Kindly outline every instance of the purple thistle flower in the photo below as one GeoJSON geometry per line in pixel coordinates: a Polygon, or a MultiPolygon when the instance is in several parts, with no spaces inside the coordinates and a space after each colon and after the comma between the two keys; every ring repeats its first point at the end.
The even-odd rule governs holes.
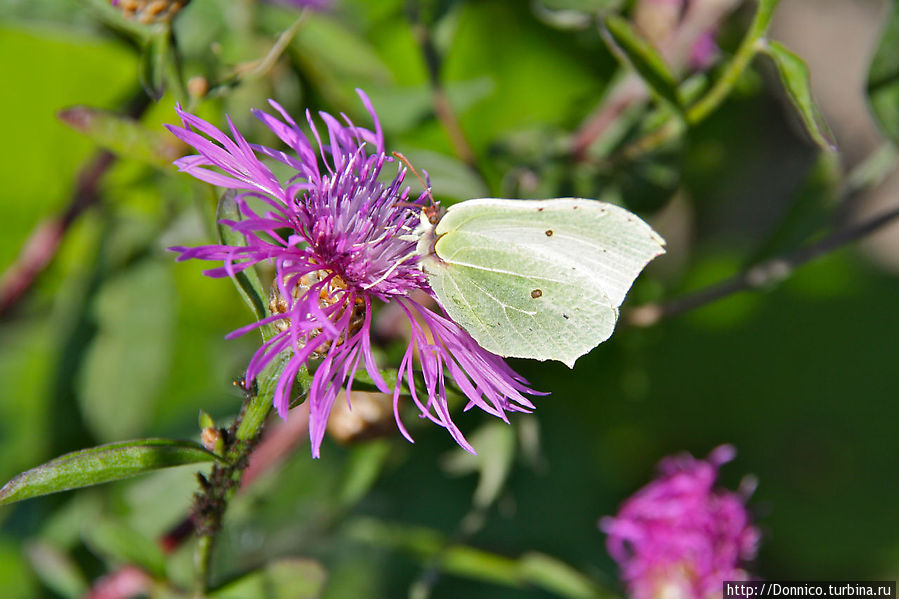
{"type": "Polygon", "coordinates": [[[286,416],[298,371],[307,364],[317,365],[308,392],[312,454],[318,457],[331,408],[342,386],[348,402],[355,372],[362,366],[381,392],[392,393],[396,422],[403,435],[412,442],[399,417],[399,395],[404,380],[421,415],[444,427],[465,450],[475,453],[451,419],[446,394],[446,373],[469,400],[466,410],[474,406],[507,421],[505,411],[528,411],[534,407],[521,393],[538,394],[499,357],[484,350],[460,326],[416,301],[412,293],[421,290],[433,296],[415,253],[416,241],[412,233],[430,194],[426,191],[412,202],[408,187],[402,187],[406,170],[402,168],[389,184],[379,182],[383,166],[394,159],[386,154],[380,124],[367,95],[357,90],[376,127],[374,131],[354,126],[344,114],[342,123],[327,113],[319,113],[328,137],[322,138],[307,109],[306,118],[315,141],[315,147],[288,113],[277,102],[269,101],[281,118],[258,110],[253,113],[296,154],[248,143],[229,119],[230,137],[209,123],[178,108],[184,127],[168,126],[168,130],[200,153],[175,161],[180,170],[213,185],[241,191],[234,199],[245,218],[239,222],[221,221],[246,237],[247,246],[211,245],[193,248],[175,247],[181,261],[194,258],[222,261],[224,265],[204,272],[211,277],[227,277],[262,261],[272,261],[275,268],[271,316],[229,334],[230,338],[270,323],[278,332],[261,346],[248,364],[247,379],[249,383],[282,352],[290,353],[275,390],[274,404],[282,418],[286,416]],[[378,370],[371,346],[371,316],[375,304],[396,303],[408,319],[412,334],[391,389],[378,370]],[[259,157],[273,159],[297,170],[289,180],[281,182],[259,157]],[[413,364],[419,363],[426,396],[415,393],[413,364]],[[268,210],[260,215],[248,204],[249,199],[266,203],[268,210]]]}
{"type": "Polygon", "coordinates": [[[667,457],[659,463],[660,476],[625,502],[616,517],[601,518],[600,529],[607,534],[607,549],[622,571],[622,576],[631,599],[657,599],[663,597],[690,599],[707,599],[721,596],[723,580],[749,580],[749,575],[739,565],[755,557],[760,534],[758,529],[752,526],[742,497],[731,491],[713,488],[719,467],[735,457],[735,449],[728,444],[714,449],[706,460],[698,460],[687,454],[667,457]]]}

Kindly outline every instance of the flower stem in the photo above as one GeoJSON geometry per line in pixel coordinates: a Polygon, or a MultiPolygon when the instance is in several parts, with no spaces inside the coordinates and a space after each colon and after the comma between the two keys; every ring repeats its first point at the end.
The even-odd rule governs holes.
{"type": "Polygon", "coordinates": [[[260,437],[267,417],[272,410],[274,393],[285,359],[281,358],[274,361],[257,379],[257,392],[247,389],[245,401],[237,418],[228,431],[224,433],[225,446],[224,455],[227,465],[215,465],[208,479],[200,476],[201,492],[196,494],[192,517],[198,538],[195,555],[196,572],[195,583],[195,593],[201,597],[209,585],[210,565],[216,537],[221,528],[227,506],[239,486],[243,474],[249,464],[249,456],[260,437]]]}

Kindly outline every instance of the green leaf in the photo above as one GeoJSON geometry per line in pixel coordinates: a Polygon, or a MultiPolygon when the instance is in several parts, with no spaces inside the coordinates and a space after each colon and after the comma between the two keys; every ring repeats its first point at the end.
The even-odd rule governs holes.
{"type": "Polygon", "coordinates": [[[893,1],[888,19],[881,35],[880,41],[870,66],[867,85],[868,98],[874,117],[882,131],[890,137],[895,143],[899,143],[899,2],[893,1]]]}
{"type": "Polygon", "coordinates": [[[667,65],[654,47],[646,40],[636,33],[628,22],[619,16],[613,14],[606,17],[603,37],[612,52],[621,59],[629,62],[654,94],[664,99],[679,111],[683,112],[683,107],[678,95],[676,80],[667,65]]]}
{"type": "Polygon", "coordinates": [[[778,42],[769,40],[762,47],[762,51],[773,60],[786,93],[801,118],[806,130],[814,142],[823,149],[829,151],[837,151],[832,132],[820,113],[812,94],[808,69],[804,61],[797,55],[778,42]]]}
{"type": "Polygon", "coordinates": [[[519,560],[519,567],[523,577],[532,584],[549,591],[559,596],[574,599],[582,598],[617,597],[612,593],[599,588],[593,581],[581,572],[553,557],[539,553],[529,553],[522,556],[519,560]]]}
{"type": "MultiPolygon", "coordinates": [[[[258,320],[265,318],[268,314],[267,294],[263,291],[262,284],[254,267],[249,267],[236,274],[233,279],[242,297],[254,313],[258,320]]],[[[222,244],[234,246],[246,246],[246,238],[241,234],[236,232],[228,226],[221,224],[221,220],[241,221],[242,216],[234,199],[238,193],[234,190],[229,190],[222,195],[218,204],[216,217],[219,236],[222,244]]]]}
{"type": "Polygon", "coordinates": [[[172,161],[178,157],[179,149],[172,136],[164,135],[160,132],[151,131],[135,119],[109,111],[87,106],[76,106],[61,111],[58,115],[62,121],[77,131],[87,136],[98,144],[122,157],[135,159],[150,165],[160,167],[169,167],[172,161]]]}
{"type": "Polygon", "coordinates": [[[574,599],[616,599],[616,594],[599,586],[584,574],[556,559],[539,553],[528,553],[517,559],[507,557],[465,545],[451,543],[447,537],[429,528],[387,523],[371,518],[356,518],[347,524],[344,530],[350,539],[380,547],[407,552],[423,562],[433,564],[435,558],[439,558],[441,570],[457,576],[517,588],[529,585],[537,586],[552,592],[559,596],[574,599]]]}
{"type": "Polygon", "coordinates": [[[313,560],[299,559],[282,559],[268,564],[265,568],[245,575],[208,594],[211,599],[313,599],[319,597],[325,583],[326,573],[321,564],[313,560]]]}
{"type": "Polygon", "coordinates": [[[156,438],[114,443],[68,453],[42,465],[18,475],[0,489],[0,506],[38,496],[119,480],[162,468],[212,461],[218,458],[195,442],[156,438]]]}

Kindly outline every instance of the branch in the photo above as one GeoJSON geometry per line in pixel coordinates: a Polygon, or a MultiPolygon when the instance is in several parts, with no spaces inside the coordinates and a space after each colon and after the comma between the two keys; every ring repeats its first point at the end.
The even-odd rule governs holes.
{"type": "Polygon", "coordinates": [[[795,269],[836,249],[860,239],[878,230],[899,218],[899,205],[860,223],[839,230],[819,241],[802,248],[793,253],[761,262],[736,277],[711,286],[691,294],[662,303],[644,305],[633,309],[626,314],[624,322],[629,325],[643,327],[654,325],[663,318],[687,312],[739,292],[764,288],[788,278],[795,269]]]}

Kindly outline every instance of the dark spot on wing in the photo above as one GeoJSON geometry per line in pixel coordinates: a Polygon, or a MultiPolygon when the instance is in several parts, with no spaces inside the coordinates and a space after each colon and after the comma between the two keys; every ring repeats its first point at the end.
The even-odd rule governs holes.
{"type": "Polygon", "coordinates": [[[531,293],[531,297],[534,299],[540,298],[542,295],[542,291],[539,289],[534,289],[531,293]]]}
{"type": "Polygon", "coordinates": [[[562,315],[565,320],[569,319],[569,316],[563,313],[562,315]]]}
{"type": "Polygon", "coordinates": [[[543,207],[539,207],[538,209],[537,207],[537,211],[540,212],[544,211],[544,208],[543,207]]]}
{"type": "Polygon", "coordinates": [[[551,237],[553,235],[553,231],[551,230],[546,230],[545,233],[547,237],[551,237]]]}
{"type": "Polygon", "coordinates": [[[578,206],[576,205],[572,207],[574,208],[572,209],[577,210],[578,208],[578,206]]]}

